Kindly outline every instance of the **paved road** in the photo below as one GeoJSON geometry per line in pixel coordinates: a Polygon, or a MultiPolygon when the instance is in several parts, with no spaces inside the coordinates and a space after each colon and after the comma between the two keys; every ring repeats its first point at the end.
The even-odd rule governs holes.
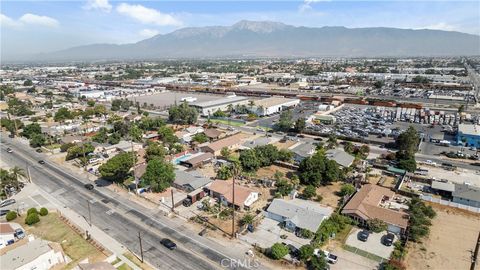
{"type": "Polygon", "coordinates": [[[227,247],[196,235],[197,234],[182,226],[182,221],[175,222],[164,216],[125,199],[105,188],[98,187],[91,191],[84,189],[83,184],[87,181],[47,161],[43,166],[36,162],[43,157],[27,147],[17,143],[12,143],[11,139],[2,136],[2,160],[10,165],[24,167],[28,164],[32,181],[44,190],[55,197],[67,207],[72,209],[89,220],[88,204],[90,204],[92,224],[101,229],[135,253],[140,254],[138,232],[141,232],[145,260],[159,269],[221,269],[220,263],[231,258],[243,259],[243,251],[232,251],[227,247]],[[166,249],[158,243],[165,236],[177,242],[178,248],[175,252],[166,249]],[[9,147],[15,150],[10,155],[4,150],[9,147]]]}

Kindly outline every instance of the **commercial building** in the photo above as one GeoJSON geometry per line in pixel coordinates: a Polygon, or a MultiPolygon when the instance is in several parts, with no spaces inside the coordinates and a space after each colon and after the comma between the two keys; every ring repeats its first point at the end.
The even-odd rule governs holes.
{"type": "Polygon", "coordinates": [[[274,199],[266,211],[265,216],[269,218],[282,223],[288,231],[296,231],[299,229],[306,229],[312,232],[316,232],[322,222],[328,218],[333,213],[333,209],[329,207],[325,207],[307,200],[296,199],[290,200],[278,199],[274,199]]]}
{"type": "Polygon", "coordinates": [[[458,126],[458,130],[456,139],[458,144],[464,145],[466,146],[480,148],[480,125],[472,124],[459,124],[458,126]]]}
{"type": "Polygon", "coordinates": [[[478,187],[466,184],[459,184],[455,183],[455,190],[452,192],[453,202],[474,207],[480,208],[480,188],[478,187]]]}
{"type": "Polygon", "coordinates": [[[286,109],[297,106],[301,101],[298,99],[292,99],[281,97],[272,97],[259,100],[254,100],[254,106],[252,106],[252,112],[260,116],[266,116],[281,112],[286,109]]]}
{"type": "Polygon", "coordinates": [[[248,97],[232,95],[233,96],[228,96],[222,99],[200,102],[191,103],[190,106],[196,108],[202,116],[206,116],[213,115],[217,110],[225,111],[229,109],[229,107],[234,107],[237,105],[248,105],[248,97]]]}
{"type": "Polygon", "coordinates": [[[406,207],[402,204],[398,203],[394,200],[395,193],[389,189],[375,185],[367,184],[362,187],[350,200],[341,211],[342,214],[349,216],[361,224],[366,225],[368,220],[373,219],[379,219],[388,224],[387,231],[398,234],[403,233],[406,231],[408,224],[408,219],[409,215],[405,212],[406,207]]]}

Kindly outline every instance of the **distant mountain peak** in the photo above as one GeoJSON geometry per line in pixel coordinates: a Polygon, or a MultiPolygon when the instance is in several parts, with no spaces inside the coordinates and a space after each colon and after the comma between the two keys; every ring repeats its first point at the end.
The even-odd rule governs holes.
{"type": "Polygon", "coordinates": [[[286,28],[290,26],[280,22],[268,21],[256,21],[242,20],[238,22],[231,26],[232,29],[247,30],[260,33],[269,33],[277,30],[281,30],[286,28]]]}

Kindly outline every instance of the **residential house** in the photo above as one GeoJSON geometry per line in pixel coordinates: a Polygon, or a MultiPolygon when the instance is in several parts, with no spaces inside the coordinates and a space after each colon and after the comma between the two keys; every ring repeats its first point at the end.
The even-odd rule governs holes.
{"type": "Polygon", "coordinates": [[[300,199],[287,200],[281,199],[274,199],[266,211],[265,216],[282,223],[287,230],[294,231],[305,229],[315,233],[324,220],[328,219],[333,212],[332,208],[324,206],[314,202],[300,199]]]}
{"type": "Polygon", "coordinates": [[[33,269],[38,270],[45,270],[61,266],[66,260],[61,247],[59,243],[53,243],[40,239],[29,240],[29,241],[24,244],[6,252],[0,256],[0,269],[19,270],[29,270],[33,269]]]}
{"type": "Polygon", "coordinates": [[[248,141],[242,144],[241,148],[248,149],[252,149],[258,146],[264,146],[271,143],[273,141],[271,137],[259,137],[251,141],[248,141]]]}
{"type": "Polygon", "coordinates": [[[183,160],[180,161],[179,164],[190,168],[196,168],[201,166],[211,161],[214,157],[212,153],[207,152],[207,153],[200,152],[195,154],[194,154],[187,159],[183,160]]]}
{"type": "Polygon", "coordinates": [[[14,231],[14,230],[9,223],[0,223],[0,249],[1,249],[8,245],[13,244],[15,240],[14,231]]]}
{"type": "Polygon", "coordinates": [[[211,128],[204,130],[204,134],[211,140],[215,140],[219,139],[223,132],[220,131],[216,129],[211,128]]]}
{"type": "Polygon", "coordinates": [[[352,164],[355,159],[355,157],[349,154],[342,150],[336,149],[330,149],[326,151],[326,156],[328,159],[333,160],[340,166],[345,168],[349,167],[352,164]]]}
{"type": "Polygon", "coordinates": [[[222,203],[226,205],[230,205],[235,204],[236,208],[243,209],[250,209],[253,203],[257,201],[259,194],[253,190],[246,187],[241,186],[237,184],[235,186],[235,201],[233,201],[233,181],[218,180],[214,180],[208,188],[211,197],[219,199],[222,203]]]}
{"type": "Polygon", "coordinates": [[[314,144],[310,143],[298,143],[289,148],[293,153],[295,162],[299,163],[304,159],[310,157],[315,153],[316,147],[314,144]]]}
{"type": "Polygon", "coordinates": [[[189,192],[191,192],[195,190],[203,188],[203,187],[212,182],[212,180],[203,176],[200,172],[196,171],[188,171],[176,170],[175,173],[175,179],[173,183],[173,186],[179,189],[189,192]]]}
{"type": "Polygon", "coordinates": [[[210,143],[206,143],[198,146],[204,152],[209,152],[213,154],[215,156],[219,156],[221,153],[221,149],[225,147],[229,149],[229,150],[233,150],[239,147],[243,138],[242,134],[241,133],[237,133],[233,135],[210,143]]]}
{"type": "Polygon", "coordinates": [[[366,225],[367,221],[371,219],[379,219],[388,224],[388,231],[398,234],[405,233],[408,225],[408,220],[409,216],[406,212],[407,207],[399,203],[395,202],[394,198],[396,194],[392,191],[390,189],[370,184],[366,184],[356,193],[353,196],[340,212],[343,214],[349,216],[361,224],[366,225]]]}

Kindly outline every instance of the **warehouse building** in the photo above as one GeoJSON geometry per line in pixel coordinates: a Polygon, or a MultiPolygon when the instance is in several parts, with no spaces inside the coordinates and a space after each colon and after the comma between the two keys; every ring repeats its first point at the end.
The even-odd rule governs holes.
{"type": "Polygon", "coordinates": [[[480,148],[480,125],[472,124],[459,124],[458,129],[456,140],[457,140],[457,144],[472,147],[480,148]]]}
{"type": "Polygon", "coordinates": [[[248,105],[248,97],[232,95],[221,99],[201,102],[192,103],[189,105],[197,109],[199,113],[203,116],[208,116],[214,113],[219,110],[224,111],[229,109],[230,105],[234,107],[237,105],[248,105]]]}
{"type": "Polygon", "coordinates": [[[260,116],[266,116],[278,113],[286,109],[297,106],[301,101],[298,99],[292,99],[281,97],[272,97],[259,100],[255,100],[252,108],[252,112],[260,116]]]}

